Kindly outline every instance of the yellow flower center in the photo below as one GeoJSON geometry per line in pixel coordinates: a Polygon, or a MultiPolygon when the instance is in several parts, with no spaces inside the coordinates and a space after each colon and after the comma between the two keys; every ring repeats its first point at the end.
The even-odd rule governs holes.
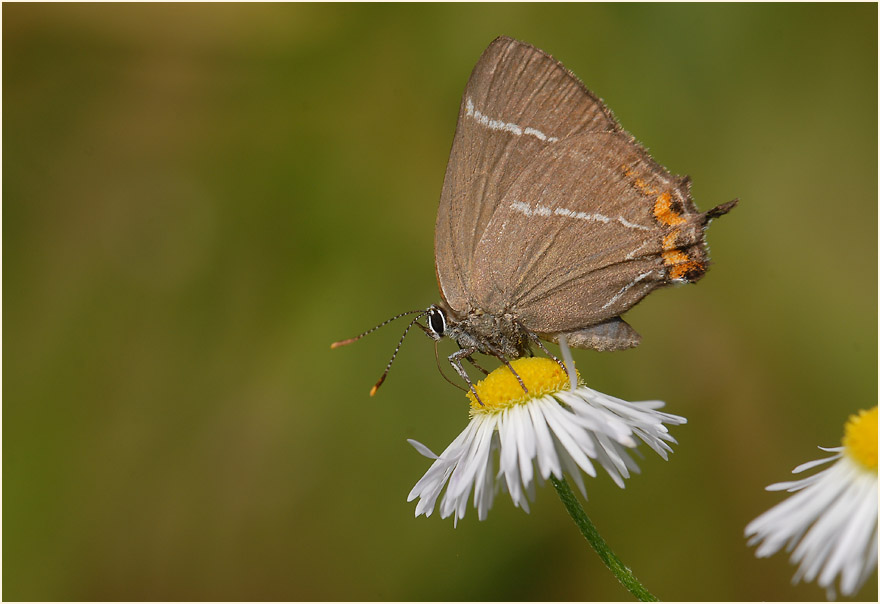
{"type": "Polygon", "coordinates": [[[528,390],[527,394],[514,374],[507,366],[502,365],[493,371],[474,387],[483,405],[478,402],[471,391],[466,394],[470,400],[471,413],[496,412],[508,407],[526,402],[536,397],[570,388],[569,375],[553,359],[532,357],[517,359],[510,363],[528,390]]]}
{"type": "Polygon", "coordinates": [[[878,463],[878,410],[876,406],[870,410],[862,410],[857,414],[851,415],[846,424],[844,436],[842,442],[846,452],[850,457],[867,468],[876,471],[878,463]]]}

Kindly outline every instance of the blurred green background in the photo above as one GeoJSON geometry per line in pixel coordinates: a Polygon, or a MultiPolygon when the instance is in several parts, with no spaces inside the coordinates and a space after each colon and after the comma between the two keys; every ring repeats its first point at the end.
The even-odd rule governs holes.
{"type": "MultiPolygon", "coordinates": [[[[551,488],[543,487],[529,516],[501,496],[486,522],[415,518],[405,495],[429,465],[404,440],[413,437],[440,451],[466,425],[466,400],[437,374],[430,341],[417,332],[406,342],[386,384],[374,399],[367,396],[404,328],[396,324],[347,349],[329,351],[330,341],[349,337],[403,310],[425,307],[438,299],[433,264],[433,224],[461,94],[480,52],[500,33],[523,39],[557,56],[612,107],[621,122],[672,172],[692,175],[695,201],[703,209],[739,196],[742,205],[709,229],[714,266],[701,284],[656,292],[627,316],[645,339],[636,350],[611,354],[576,352],[580,370],[597,389],[628,399],[660,398],[690,422],[672,432],[680,442],[668,463],[647,451],[641,470],[621,491],[604,475],[589,481],[588,512],[610,544],[654,593],[667,600],[824,600],[816,585],[790,586],[793,570],[784,555],[758,561],[743,539],[745,523],[784,497],[762,489],[838,443],[848,414],[877,404],[877,5],[3,5],[3,522],[3,597],[7,600],[349,600],[629,600],[580,537],[551,488]]],[[[876,574],[858,597],[877,599],[876,574]]]]}

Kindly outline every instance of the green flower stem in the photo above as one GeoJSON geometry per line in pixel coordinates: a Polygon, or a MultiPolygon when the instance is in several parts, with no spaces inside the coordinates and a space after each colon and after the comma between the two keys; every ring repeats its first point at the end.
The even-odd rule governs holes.
{"type": "Polygon", "coordinates": [[[658,599],[643,586],[623,563],[610,549],[605,541],[599,534],[565,479],[559,480],[551,475],[550,479],[570,515],[584,536],[608,568],[626,588],[640,601],[658,601],[658,599]]]}

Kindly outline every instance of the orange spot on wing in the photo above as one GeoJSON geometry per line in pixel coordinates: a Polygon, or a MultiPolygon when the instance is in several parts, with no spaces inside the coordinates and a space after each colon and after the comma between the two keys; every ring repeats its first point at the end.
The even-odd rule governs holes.
{"type": "Polygon", "coordinates": [[[676,247],[676,240],[679,233],[677,229],[663,237],[662,246],[663,251],[661,255],[665,265],[669,268],[669,278],[675,280],[683,279],[688,280],[696,279],[706,268],[703,263],[690,259],[686,253],[676,247]]]}
{"type": "Polygon", "coordinates": [[[686,254],[677,249],[667,251],[663,251],[662,256],[664,263],[668,266],[672,266],[688,262],[689,260],[686,254]]]}
{"type": "Polygon", "coordinates": [[[668,191],[658,195],[654,205],[653,212],[656,219],[661,223],[670,226],[677,226],[685,223],[686,221],[673,207],[673,199],[668,191]]]}
{"type": "Polygon", "coordinates": [[[686,263],[677,265],[671,268],[669,272],[669,277],[674,280],[678,280],[683,279],[689,281],[693,281],[706,270],[704,264],[696,261],[689,261],[686,263]]]}

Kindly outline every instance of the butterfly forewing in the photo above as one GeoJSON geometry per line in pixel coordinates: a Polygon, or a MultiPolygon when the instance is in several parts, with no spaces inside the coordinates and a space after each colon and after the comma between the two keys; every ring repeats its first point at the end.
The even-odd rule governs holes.
{"type": "Polygon", "coordinates": [[[503,195],[528,164],[545,149],[583,132],[614,131],[620,129],[611,113],[576,77],[553,58],[528,44],[504,37],[495,40],[482,55],[473,71],[462,99],[458,122],[442,191],[435,233],[435,256],[437,276],[442,296],[452,310],[464,311],[474,300],[469,294],[472,284],[472,263],[477,245],[484,233],[503,195]]]}

